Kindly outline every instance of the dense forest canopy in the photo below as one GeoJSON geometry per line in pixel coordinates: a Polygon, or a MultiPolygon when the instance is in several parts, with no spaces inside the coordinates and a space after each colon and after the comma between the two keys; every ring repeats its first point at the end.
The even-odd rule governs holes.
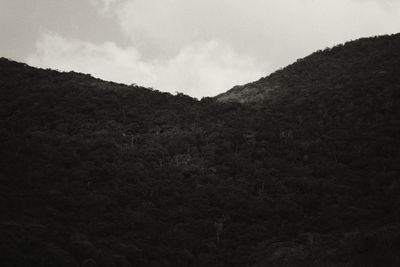
{"type": "Polygon", "coordinates": [[[400,264],[398,253],[400,246],[400,153],[400,34],[362,39],[317,52],[256,82],[237,87],[215,98],[204,98],[200,101],[182,94],[172,95],[134,85],[130,86],[103,81],[84,74],[38,69],[2,58],[0,64],[0,260],[2,266],[347,266],[396,266],[400,264]]]}

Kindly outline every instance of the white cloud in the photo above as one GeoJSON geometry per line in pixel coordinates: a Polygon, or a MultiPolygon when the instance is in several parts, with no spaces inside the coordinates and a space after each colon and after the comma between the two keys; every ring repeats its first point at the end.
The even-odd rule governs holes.
{"type": "Polygon", "coordinates": [[[400,1],[396,0],[250,0],[103,0],[87,0],[94,4],[97,13],[106,20],[112,21],[116,32],[121,32],[125,42],[116,39],[116,36],[102,30],[79,35],[82,38],[91,35],[85,41],[56,35],[45,34],[39,37],[35,51],[29,56],[29,63],[49,67],[87,72],[106,79],[128,83],[132,82],[170,92],[181,91],[196,97],[214,95],[229,89],[235,85],[252,81],[311,53],[316,50],[361,37],[400,32],[400,1]],[[92,35],[99,36],[96,40],[111,40],[111,42],[96,43],[92,35]]]}
{"type": "Polygon", "coordinates": [[[196,0],[125,0],[112,11],[116,13],[120,24],[125,34],[131,38],[132,42],[139,44],[146,56],[157,56],[176,53],[181,47],[198,40],[218,40],[229,44],[236,50],[269,62],[275,67],[283,66],[298,58],[319,49],[349,40],[361,37],[400,31],[400,1],[346,0],[328,0],[324,1],[306,0],[204,0],[200,1],[196,0]]]}
{"type": "Polygon", "coordinates": [[[105,14],[110,12],[113,5],[114,6],[119,0],[89,0],[89,2],[98,7],[100,12],[100,13],[105,14]]]}
{"type": "Polygon", "coordinates": [[[30,55],[27,60],[28,64],[46,68],[55,68],[65,71],[73,70],[86,73],[90,73],[97,77],[129,84],[134,83],[145,86],[150,86],[163,91],[176,92],[183,92],[192,96],[198,97],[220,93],[232,87],[237,84],[241,84],[259,78],[269,70],[255,65],[250,58],[236,53],[230,46],[216,41],[198,42],[184,47],[173,57],[162,59],[144,60],[136,47],[122,48],[111,42],[107,42],[100,44],[95,44],[78,40],[69,40],[55,34],[42,34],[36,45],[36,52],[30,55]]]}

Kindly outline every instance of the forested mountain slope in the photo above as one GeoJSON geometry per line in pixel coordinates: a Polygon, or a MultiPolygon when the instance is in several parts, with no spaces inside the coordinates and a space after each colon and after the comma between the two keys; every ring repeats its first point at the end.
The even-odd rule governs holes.
{"type": "Polygon", "coordinates": [[[343,90],[351,92],[353,88],[360,94],[365,94],[372,90],[385,90],[385,85],[394,83],[399,74],[400,42],[400,34],[361,39],[316,52],[302,59],[257,81],[241,86],[236,86],[230,90],[215,97],[217,101],[225,102],[229,101],[242,103],[251,102],[260,102],[267,100],[285,99],[299,101],[309,97],[313,100],[322,95],[326,97],[341,94],[343,90]]]}
{"type": "Polygon", "coordinates": [[[254,84],[272,84],[277,87],[262,101],[255,104],[223,103],[207,98],[199,101],[180,94],[176,96],[136,86],[129,86],[107,82],[82,74],[37,69],[4,59],[0,60],[0,260],[2,266],[393,266],[399,265],[398,252],[400,248],[400,188],[399,181],[400,113],[399,36],[395,35],[360,40],[322,52],[318,52],[254,84]]]}

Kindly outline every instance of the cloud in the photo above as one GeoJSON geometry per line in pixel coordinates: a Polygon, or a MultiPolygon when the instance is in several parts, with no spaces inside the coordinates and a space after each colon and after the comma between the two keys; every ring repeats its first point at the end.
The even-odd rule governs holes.
{"type": "Polygon", "coordinates": [[[110,13],[112,6],[116,4],[119,0],[89,0],[90,3],[95,6],[99,8],[99,12],[103,14],[110,13]]]}
{"type": "Polygon", "coordinates": [[[338,0],[317,1],[313,0],[251,0],[247,1],[237,0],[165,0],[161,1],[151,0],[139,0],[129,1],[125,0],[113,8],[123,31],[134,43],[138,43],[146,56],[157,56],[176,53],[181,47],[197,40],[216,40],[228,43],[236,50],[252,56],[261,60],[269,60],[274,67],[283,66],[300,57],[308,54],[315,50],[360,37],[400,31],[400,3],[394,1],[338,0]],[[391,7],[392,13],[383,7],[383,2],[391,7]]]}
{"type": "Polygon", "coordinates": [[[55,68],[65,71],[74,70],[79,72],[90,73],[96,77],[128,84],[135,83],[173,93],[177,91],[196,97],[200,97],[220,93],[236,85],[260,78],[268,70],[266,65],[262,68],[254,63],[251,58],[238,54],[229,45],[216,41],[197,42],[184,47],[175,55],[168,58],[147,60],[142,57],[140,51],[134,47],[122,48],[112,42],[106,42],[98,44],[76,40],[67,39],[56,34],[45,33],[41,36],[36,45],[36,52],[31,54],[27,59],[28,64],[45,68],[55,68]]]}
{"type": "Polygon", "coordinates": [[[127,83],[135,83],[170,92],[181,91],[196,97],[214,95],[227,90],[235,85],[252,81],[315,51],[347,41],[369,36],[400,32],[400,1],[394,0],[252,0],[245,1],[235,0],[86,0],[99,18],[86,27],[81,21],[78,28],[82,33],[73,35],[50,28],[55,34],[46,33],[39,36],[35,49],[27,59],[31,64],[68,70],[72,69],[83,72],[87,72],[102,78],[127,83]],[[108,22],[101,25],[101,18],[108,22]],[[103,25],[113,25],[107,28],[103,25]]]}

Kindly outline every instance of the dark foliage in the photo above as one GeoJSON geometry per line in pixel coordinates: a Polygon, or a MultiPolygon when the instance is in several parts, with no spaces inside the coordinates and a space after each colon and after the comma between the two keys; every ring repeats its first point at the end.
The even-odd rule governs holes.
{"type": "Polygon", "coordinates": [[[36,69],[4,59],[0,60],[0,261],[2,266],[398,266],[400,245],[400,154],[400,35],[394,35],[360,40],[315,53],[251,85],[260,92],[268,91],[262,102],[249,104],[220,103],[208,98],[198,101],[181,94],[176,96],[136,86],[129,86],[102,81],[83,74],[36,69]],[[275,90],[263,90],[272,84],[275,90]]]}

